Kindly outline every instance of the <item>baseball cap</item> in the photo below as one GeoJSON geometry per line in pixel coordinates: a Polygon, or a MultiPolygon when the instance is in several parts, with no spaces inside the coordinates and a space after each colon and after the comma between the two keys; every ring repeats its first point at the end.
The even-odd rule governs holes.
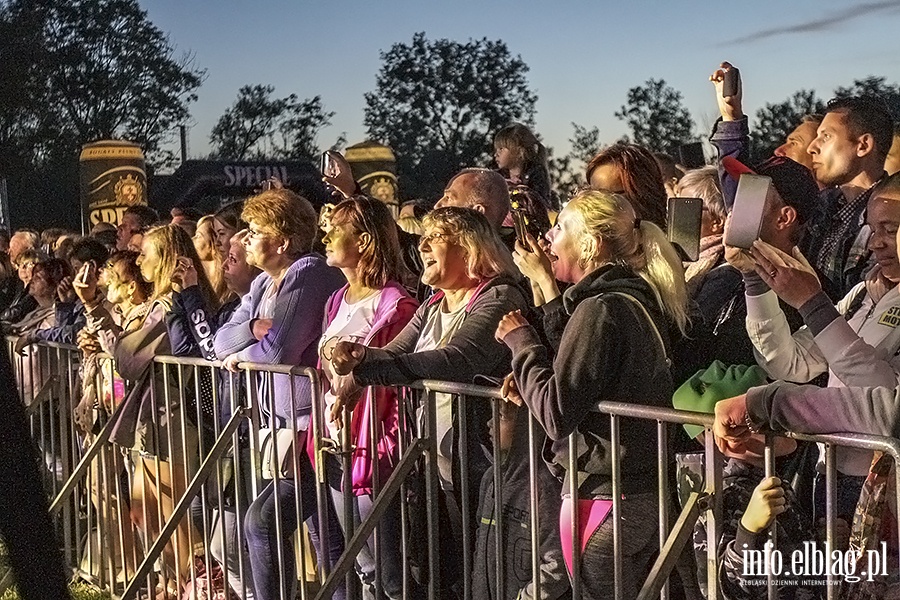
{"type": "Polygon", "coordinates": [[[793,160],[785,157],[774,156],[757,165],[752,169],[733,157],[726,157],[722,159],[722,165],[726,171],[733,179],[738,180],[741,174],[745,173],[762,175],[771,178],[773,185],[784,203],[796,210],[800,224],[807,223],[817,212],[819,190],[814,178],[807,168],[793,160]]]}

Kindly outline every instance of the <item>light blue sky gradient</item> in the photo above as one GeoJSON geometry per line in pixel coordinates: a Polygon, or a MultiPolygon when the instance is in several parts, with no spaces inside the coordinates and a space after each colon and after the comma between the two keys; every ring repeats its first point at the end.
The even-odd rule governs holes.
{"type": "Polygon", "coordinates": [[[416,31],[425,31],[428,38],[446,38],[463,41],[472,38],[501,39],[530,66],[529,80],[538,97],[536,128],[557,153],[569,151],[570,122],[599,127],[604,144],[615,141],[628,130],[613,114],[624,102],[628,89],[652,78],[662,78],[681,92],[700,133],[704,135],[718,114],[708,76],[723,59],[740,66],[745,84],[745,110],[751,115],[766,102],[780,102],[800,88],[813,88],[826,100],[835,87],[869,75],[886,76],[890,82],[900,82],[900,1],[772,0],[736,2],[649,1],[443,2],[398,0],[321,2],[276,0],[235,1],[229,0],[144,0],[141,4],[158,27],[168,34],[179,55],[188,51],[208,75],[192,108],[193,121],[189,134],[190,154],[197,158],[209,152],[209,132],[220,115],[234,102],[239,87],[248,84],[273,84],[279,97],[294,93],[303,98],[321,95],[325,108],[337,114],[317,142],[327,148],[344,131],[350,144],[363,140],[364,93],[374,88],[380,52],[396,42],[409,42],[416,31]]]}

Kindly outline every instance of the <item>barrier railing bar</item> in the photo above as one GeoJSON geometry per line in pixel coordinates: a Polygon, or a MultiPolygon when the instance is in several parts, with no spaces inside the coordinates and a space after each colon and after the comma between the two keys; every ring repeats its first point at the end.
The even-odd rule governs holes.
{"type": "Polygon", "coordinates": [[[573,600],[581,600],[582,596],[581,566],[581,554],[580,511],[579,496],[580,480],[577,462],[577,447],[575,435],[569,435],[567,440],[568,448],[568,464],[569,492],[571,504],[571,576],[573,596],[573,600]]]}
{"type": "MultiPolygon", "coordinates": [[[[837,475],[835,446],[831,444],[826,444],[825,449],[826,491],[826,548],[830,551],[834,547],[835,539],[834,521],[836,514],[836,479],[837,475]]],[[[836,588],[834,576],[830,568],[827,572],[827,587],[826,591],[828,600],[833,600],[836,596],[836,588]]]]}
{"type": "MultiPolygon", "coordinates": [[[[767,433],[765,437],[764,460],[764,477],[768,478],[775,475],[775,467],[774,444],[775,436],[771,433],[767,433]]],[[[778,594],[774,584],[774,577],[771,568],[765,568],[766,574],[767,596],[768,600],[777,600],[778,594]]],[[[777,548],[777,526],[775,521],[768,527],[767,537],[773,548],[777,548]]]]}
{"type": "Polygon", "coordinates": [[[651,600],[659,596],[664,590],[670,575],[678,560],[680,555],[688,541],[692,539],[694,527],[701,513],[701,499],[707,499],[706,494],[691,492],[670,534],[662,545],[658,556],[649,574],[638,595],[637,600],[651,600]]]}
{"type": "Polygon", "coordinates": [[[232,434],[236,431],[242,420],[246,417],[244,407],[234,413],[223,430],[223,434],[212,447],[209,454],[201,465],[184,494],[175,506],[172,515],[161,530],[157,538],[145,555],[144,559],[122,596],[124,600],[132,600],[140,589],[140,580],[148,576],[167,543],[184,517],[192,501],[225,451],[230,447],[232,434]]]}
{"type": "Polygon", "coordinates": [[[419,439],[413,441],[401,458],[373,504],[369,518],[361,523],[346,546],[344,552],[330,573],[323,586],[315,597],[316,600],[324,600],[332,596],[343,578],[352,571],[357,555],[375,528],[378,522],[385,514],[395,496],[400,492],[401,486],[415,467],[417,459],[428,451],[428,441],[419,439]]]}
{"type": "Polygon", "coordinates": [[[427,523],[429,535],[428,551],[429,563],[428,596],[429,600],[436,600],[440,586],[439,552],[440,544],[440,533],[437,510],[438,502],[439,471],[437,461],[436,404],[433,392],[427,391],[425,395],[425,405],[424,409],[426,421],[427,440],[426,465],[426,483],[427,523]]]}
{"type": "MultiPolygon", "coordinates": [[[[499,402],[495,400],[491,402],[491,408],[493,424],[493,434],[491,439],[493,459],[494,509],[494,523],[488,527],[493,527],[495,548],[494,562],[496,587],[496,598],[505,598],[505,581],[503,553],[503,539],[502,532],[505,531],[504,525],[502,479],[503,466],[500,444],[500,438],[501,420],[499,402]]],[[[476,515],[476,519],[482,516],[476,515]]]]}
{"type": "Polygon", "coordinates": [[[114,423],[113,419],[109,419],[98,434],[89,448],[84,454],[76,467],[56,496],[52,502],[49,509],[52,516],[56,515],[84,477],[86,472],[90,469],[91,463],[100,452],[103,446],[108,440],[114,423]]]}
{"type": "MultiPolygon", "coordinates": [[[[461,502],[460,510],[462,522],[462,529],[461,533],[462,541],[463,571],[463,600],[470,600],[472,596],[471,582],[472,560],[472,544],[470,532],[471,516],[469,475],[471,471],[469,452],[468,454],[469,427],[467,415],[469,401],[465,395],[459,395],[457,399],[458,431],[458,442],[460,466],[459,491],[461,502]]],[[[495,489],[495,493],[499,493],[499,490],[495,489]]]]}
{"type": "MultiPolygon", "coordinates": [[[[40,423],[32,423],[39,426],[39,433],[46,441],[48,430],[50,435],[50,455],[45,454],[45,461],[60,459],[64,474],[69,468],[66,458],[68,447],[67,442],[70,438],[70,432],[62,416],[71,412],[75,398],[75,385],[55,375],[42,382],[43,376],[39,377],[37,383],[41,386],[35,394],[35,368],[24,369],[21,358],[18,362],[21,388],[26,379],[31,379],[32,383],[31,405],[28,410],[36,415],[40,415],[40,423]],[[52,409],[49,416],[40,413],[40,407],[46,400],[50,400],[51,404],[58,403],[59,413],[59,418],[54,418],[52,409]],[[57,440],[63,445],[56,452],[56,446],[57,440]]],[[[826,475],[826,509],[830,518],[827,519],[827,539],[833,544],[835,500],[834,493],[836,471],[834,473],[834,445],[879,450],[888,454],[894,458],[895,464],[900,461],[900,442],[892,439],[856,434],[836,434],[807,436],[799,434],[778,434],[790,436],[796,439],[823,442],[829,444],[830,460],[826,461],[830,466],[826,475]]],[[[648,407],[611,402],[602,402],[597,405],[598,411],[622,417],[636,418],[657,420],[659,428],[662,422],[673,423],[694,423],[709,427],[713,420],[712,416],[703,414],[648,407]]],[[[52,505],[53,514],[58,514],[63,508],[67,514],[70,506],[65,503],[70,500],[73,493],[83,481],[92,461],[96,460],[102,446],[108,442],[110,420],[104,426],[100,433],[78,462],[74,469],[60,488],[54,481],[54,488],[59,487],[58,491],[52,505]]],[[[441,392],[455,394],[463,393],[468,396],[484,398],[494,398],[499,397],[499,390],[471,385],[465,385],[446,382],[424,381],[418,385],[430,392],[441,392]]],[[[158,357],[154,362],[161,364],[212,366],[222,364],[198,359],[190,359],[171,357],[158,357]]],[[[263,365],[241,364],[240,368],[256,368],[270,373],[293,374],[300,368],[281,365],[263,365]]],[[[721,479],[721,472],[715,473],[717,469],[721,471],[718,461],[710,460],[710,454],[714,457],[719,456],[715,447],[710,445],[711,437],[708,430],[707,441],[707,475],[717,476],[721,479]]],[[[664,484],[660,480],[660,521],[661,529],[669,524],[663,513],[669,509],[661,505],[668,500],[662,493],[664,484]]],[[[708,521],[707,534],[716,539],[719,522],[713,513],[708,521]]],[[[533,552],[534,581],[540,585],[539,563],[536,559],[537,552],[533,552]]],[[[348,550],[341,558],[349,561],[348,573],[353,564],[355,553],[348,550]]],[[[715,494],[708,498],[710,504],[709,511],[714,513],[717,504],[715,494]]],[[[429,547],[429,557],[434,559],[433,555],[436,551],[436,535],[429,547]]],[[[708,476],[707,488],[720,491],[721,483],[714,481],[710,484],[708,476]]],[[[426,462],[426,471],[431,467],[437,481],[437,464],[432,462],[426,462]]],[[[51,348],[58,347],[70,351],[72,347],[60,344],[41,344],[51,348]]],[[[577,493],[573,498],[573,517],[577,522],[577,493]]],[[[430,577],[429,591],[432,595],[437,581],[437,577],[430,577]]],[[[435,525],[436,517],[429,511],[429,531],[435,525]]],[[[828,585],[828,597],[834,597],[836,588],[832,585],[828,585]]],[[[176,510],[180,507],[190,494],[186,493],[179,500],[176,510]]],[[[429,574],[436,570],[435,561],[431,560],[429,566],[429,574]]],[[[107,513],[110,511],[110,506],[101,506],[96,510],[107,513]]],[[[60,468],[58,463],[54,462],[52,468],[54,475],[60,468]]],[[[182,447],[186,446],[185,432],[181,431],[182,447]]],[[[666,540],[666,548],[672,543],[674,532],[666,540]]],[[[430,486],[425,491],[433,495],[437,488],[430,486]]],[[[176,512],[166,524],[166,529],[175,520],[176,512]]],[[[62,364],[61,353],[58,349],[55,353],[60,364],[62,364]]],[[[895,478],[900,484],[900,473],[895,467],[895,478]]],[[[370,532],[374,530],[377,526],[377,519],[372,521],[370,532]]],[[[407,583],[406,579],[408,572],[404,567],[404,586],[406,590],[407,583]]],[[[39,360],[45,353],[37,352],[33,358],[39,360]]],[[[105,456],[101,456],[100,463],[110,464],[105,456]]],[[[716,583],[712,585],[715,595],[719,594],[716,583]]],[[[255,393],[254,386],[248,386],[248,393],[255,393]]],[[[137,574],[131,586],[144,575],[137,574]]],[[[619,494],[614,494],[614,505],[620,498],[619,494]]],[[[204,492],[200,490],[194,492],[192,498],[204,492]]],[[[256,453],[251,453],[253,462],[257,460],[256,453]]],[[[46,352],[48,360],[52,360],[52,353],[46,352]]],[[[665,555],[666,560],[671,560],[677,557],[665,555]]],[[[191,488],[197,480],[199,472],[192,481],[191,488]]],[[[154,544],[153,548],[160,544],[162,536],[154,544]]],[[[105,579],[105,573],[101,569],[101,581],[105,579]]],[[[238,413],[235,413],[229,423],[231,425],[238,413]]],[[[240,413],[246,415],[245,411],[253,412],[242,408],[240,413]]],[[[66,363],[71,371],[72,367],[71,361],[66,363]]],[[[157,458],[157,476],[159,473],[159,462],[157,458]]],[[[356,531],[353,537],[354,541],[360,531],[356,531]]],[[[532,521],[538,512],[533,510],[532,521]]],[[[616,568],[621,569],[621,565],[617,560],[616,568]]],[[[900,512],[900,498],[898,498],[898,512],[900,512]]],[[[433,461],[437,454],[428,456],[433,461]]],[[[436,439],[432,438],[429,442],[436,444],[436,439]]],[[[103,489],[102,481],[96,483],[103,489]]],[[[572,567],[577,569],[577,559],[572,567]]],[[[101,471],[108,470],[101,464],[101,471]]],[[[173,432],[169,431],[167,435],[171,438],[173,432]]],[[[416,440],[416,446],[424,442],[416,440]]],[[[617,443],[613,443],[613,449],[617,449],[617,443]]],[[[91,551],[89,543],[87,550],[89,555],[91,551]]],[[[231,437],[236,439],[233,429],[231,437]]],[[[207,466],[207,461],[203,461],[203,467],[207,466]]],[[[398,485],[402,486],[406,483],[401,481],[398,485]]],[[[617,578],[617,592],[620,585],[617,578]]],[[[102,535],[102,531],[98,529],[98,535],[102,535]]],[[[658,442],[661,435],[658,429],[658,442]]],[[[900,539],[900,526],[897,532],[900,539]]],[[[714,552],[715,543],[710,550],[714,552]]],[[[660,540],[664,537],[661,530],[660,540]]],[[[223,438],[217,440],[217,444],[221,442],[223,438]]],[[[614,531],[614,537],[620,532],[614,531]]],[[[532,544],[536,540],[532,535],[532,544]]],[[[114,585],[115,572],[112,577],[114,585]]],[[[164,393],[168,396],[168,388],[164,393]]],[[[142,565],[146,565],[147,557],[142,565]]],[[[93,507],[88,507],[89,513],[93,507]]],[[[578,539],[576,534],[572,539],[578,539]]],[[[614,479],[618,483],[619,477],[614,479]]],[[[576,490],[578,482],[576,477],[576,490]]],[[[147,521],[145,517],[145,530],[147,521]]],[[[40,363],[38,367],[44,366],[40,363]]],[[[368,519],[363,524],[368,523],[368,519]]],[[[439,571],[435,574],[439,576],[439,571]]]]}
{"type": "MultiPolygon", "coordinates": [[[[660,555],[665,556],[662,552],[669,536],[669,507],[670,497],[669,493],[668,464],[667,460],[668,452],[668,430],[669,424],[662,421],[657,421],[657,456],[659,511],[659,541],[660,555]]],[[[669,593],[668,572],[659,594],[660,600],[668,600],[669,593]]]]}
{"type": "MultiPolygon", "coordinates": [[[[538,494],[530,494],[529,500],[531,535],[531,555],[534,592],[534,598],[542,598],[542,588],[540,562],[541,556],[538,540],[540,536],[540,521],[538,499],[538,494]]],[[[529,411],[526,411],[526,415],[528,427],[529,453],[529,477],[532,482],[538,481],[538,463],[541,459],[536,446],[536,421],[529,411]]]]}
{"type": "Polygon", "coordinates": [[[620,424],[618,415],[610,415],[610,436],[612,471],[612,514],[613,536],[614,578],[614,594],[615,600],[622,600],[624,593],[623,589],[622,550],[621,527],[622,522],[621,503],[621,453],[619,448],[620,440],[620,424]]]}
{"type": "Polygon", "coordinates": [[[722,599],[722,591],[718,583],[718,559],[716,551],[720,537],[720,525],[722,521],[722,504],[720,491],[722,487],[722,468],[723,456],[715,443],[709,423],[705,432],[704,442],[705,454],[706,531],[707,541],[707,582],[708,598],[718,600],[722,599]]]}

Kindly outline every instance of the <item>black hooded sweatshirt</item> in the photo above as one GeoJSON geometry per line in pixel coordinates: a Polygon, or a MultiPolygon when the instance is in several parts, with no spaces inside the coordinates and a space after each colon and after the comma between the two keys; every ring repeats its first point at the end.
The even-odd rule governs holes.
{"type": "MultiPolygon", "coordinates": [[[[663,408],[670,407],[673,385],[667,359],[670,327],[649,284],[628,268],[620,265],[606,265],[588,275],[558,298],[544,306],[544,325],[547,336],[558,349],[554,358],[550,350],[541,344],[536,331],[530,327],[521,327],[509,333],[504,340],[513,352],[513,372],[525,402],[553,442],[544,453],[556,475],[564,475],[563,493],[567,494],[569,478],[567,436],[574,432],[577,438],[578,484],[581,498],[611,498],[612,471],[609,415],[598,413],[595,408],[599,401],[625,402],[663,408]]],[[[621,489],[623,494],[655,492],[657,484],[656,430],[655,421],[623,418],[620,422],[621,489]]]]}

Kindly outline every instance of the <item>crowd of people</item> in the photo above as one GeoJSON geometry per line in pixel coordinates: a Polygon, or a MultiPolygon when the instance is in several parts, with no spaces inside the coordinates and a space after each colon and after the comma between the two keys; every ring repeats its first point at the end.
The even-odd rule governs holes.
{"type": "MultiPolygon", "coordinates": [[[[335,564],[350,532],[371,513],[377,492],[398,463],[404,417],[397,387],[424,379],[501,385],[504,402],[459,402],[451,394],[434,394],[442,598],[458,597],[467,574],[478,598],[535,598],[530,537],[538,537],[540,598],[550,600],[570,595],[574,512],[580,523],[580,583],[584,599],[614,597],[614,559],[622,561],[623,598],[635,598],[659,549],[657,506],[677,500],[658,496],[655,421],[623,420],[615,450],[608,416],[595,410],[601,400],[715,413],[717,441],[726,456],[718,577],[726,598],[763,598],[767,589],[745,573],[743,548],[761,549],[774,522],[780,549],[822,540],[826,509],[822,457],[788,438],[776,438],[777,477],[764,477],[763,450],[766,432],[849,432],[897,436],[900,401],[900,261],[897,250],[900,227],[900,136],[882,99],[859,97],[831,101],[824,114],[805,117],[773,155],[749,167],[750,132],[740,89],[724,97],[723,82],[732,66],[724,62],[711,78],[721,114],[709,137],[717,152],[713,165],[663,175],[664,158],[634,144],[618,143],[598,151],[585,169],[585,187],[561,205],[552,193],[546,151],[530,129],[514,123],[496,133],[494,168],[467,167],[452,178],[438,202],[410,201],[395,220],[386,204],[360,194],[346,161],[331,152],[338,173],[324,178],[336,197],[318,213],[304,197],[279,184],[207,216],[180,209],[164,222],[149,206],[131,206],[116,227],[101,223],[85,238],[59,230],[14,232],[0,255],[0,318],[27,373],[26,403],[47,372],[32,367],[36,341],[78,344],[84,395],[74,415],[87,440],[109,418],[113,443],[132,452],[128,468],[117,454],[115,470],[129,469],[127,500],[102,514],[158,533],[211,442],[202,414],[223,424],[248,393],[237,373],[245,362],[319,368],[324,379],[325,436],[338,446],[347,434],[353,449],[349,464],[329,453],[319,462],[311,433],[311,389],[278,372],[257,382],[263,426],[293,431],[299,472],[267,482],[253,499],[248,478],[237,477],[227,493],[243,499],[218,512],[211,549],[235,595],[264,600],[294,597],[297,579],[292,535],[305,520],[322,563],[335,564]],[[727,245],[739,179],[749,173],[771,178],[757,239],[748,249],[727,245]],[[666,238],[667,198],[701,198],[700,257],[692,261],[666,238]],[[150,366],[155,356],[167,354],[221,361],[221,373],[198,377],[193,405],[184,404],[176,379],[150,366]],[[615,556],[612,518],[613,455],[620,456],[620,554],[615,556]],[[541,531],[531,531],[532,494],[538,494],[541,531]],[[98,379],[103,355],[113,357],[116,373],[98,379]],[[474,553],[473,573],[463,574],[463,544],[474,553]],[[316,475],[323,475],[332,494],[316,498],[316,475]],[[530,473],[531,439],[543,461],[530,473]],[[527,414],[540,426],[530,437],[527,414]],[[502,586],[494,570],[504,563],[502,586]],[[462,521],[465,505],[476,517],[462,521]]],[[[872,487],[885,468],[880,452],[841,449],[837,454],[837,548],[868,549],[885,540],[896,554],[895,536],[885,535],[885,499],[875,520],[872,487]]],[[[400,598],[404,588],[401,546],[423,536],[414,510],[405,529],[397,499],[355,559],[365,598],[400,598]]],[[[185,518],[164,554],[159,593],[176,598],[190,565],[201,517],[185,518]]],[[[678,573],[678,593],[689,599],[706,590],[706,523],[702,518],[695,529],[695,554],[678,573]]],[[[825,597],[825,586],[799,581],[779,581],[779,591],[792,597],[825,597]]],[[[252,478],[249,433],[242,430],[232,456],[252,478]]],[[[700,450],[701,428],[684,427],[674,441],[683,451],[700,450]]],[[[849,591],[879,598],[890,577],[849,591]]]]}

